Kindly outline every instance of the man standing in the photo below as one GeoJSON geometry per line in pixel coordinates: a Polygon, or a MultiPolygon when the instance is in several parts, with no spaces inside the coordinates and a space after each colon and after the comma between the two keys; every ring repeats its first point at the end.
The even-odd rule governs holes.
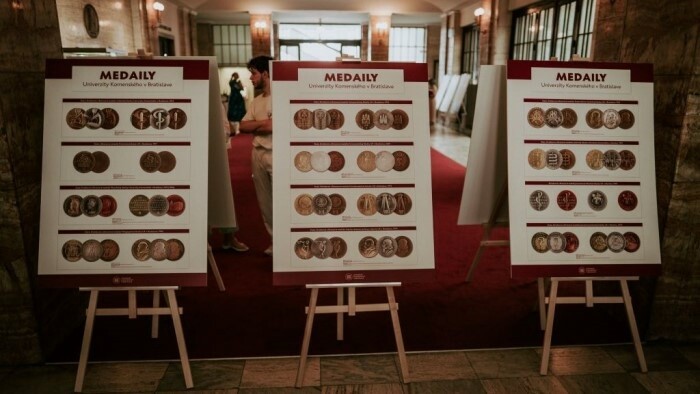
{"type": "MultiPolygon", "coordinates": [[[[248,62],[247,67],[251,74],[250,79],[256,91],[262,91],[253,100],[251,105],[240,124],[240,132],[245,133],[250,133],[254,135],[251,162],[253,179],[259,206],[261,210],[265,226],[269,234],[272,235],[272,126],[272,102],[269,69],[269,62],[273,59],[268,56],[258,56],[248,62]]],[[[272,256],[272,244],[264,252],[272,256]]]]}

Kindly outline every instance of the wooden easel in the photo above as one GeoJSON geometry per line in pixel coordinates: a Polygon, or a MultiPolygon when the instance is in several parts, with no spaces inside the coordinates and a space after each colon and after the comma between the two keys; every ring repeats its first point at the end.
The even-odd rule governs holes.
{"type": "Polygon", "coordinates": [[[394,287],[401,286],[401,282],[392,282],[388,283],[329,284],[314,284],[306,285],[306,289],[311,289],[309,305],[306,309],[307,317],[295,387],[299,388],[303,386],[303,381],[306,369],[306,364],[314,317],[316,313],[337,313],[337,340],[343,340],[344,331],[343,326],[344,312],[353,317],[357,312],[382,311],[390,311],[398,353],[402,383],[408,383],[409,376],[407,360],[398,315],[398,306],[394,293],[394,287]],[[382,287],[386,289],[388,302],[376,304],[357,304],[355,300],[355,290],[362,287],[367,288],[382,287]],[[337,305],[317,306],[318,290],[327,288],[337,288],[337,305]],[[346,288],[348,292],[347,305],[344,301],[344,292],[346,288]]]}
{"type": "Polygon", "coordinates": [[[219,269],[213,254],[211,245],[208,242],[207,247],[207,259],[208,263],[211,268],[219,289],[222,292],[226,290],[225,286],[222,279],[219,269]]]}
{"type": "MultiPolygon", "coordinates": [[[[587,307],[593,307],[595,303],[602,303],[606,304],[619,303],[624,303],[635,349],[641,372],[647,373],[647,365],[643,351],[634,313],[632,306],[630,293],[627,283],[628,280],[638,280],[638,277],[573,277],[571,278],[551,278],[551,284],[549,297],[540,300],[540,305],[548,304],[548,308],[546,318],[546,324],[540,372],[541,375],[547,375],[551,346],[551,342],[555,308],[557,304],[586,304],[587,307]],[[593,281],[620,281],[622,295],[619,297],[597,297],[593,295],[593,281]],[[564,281],[585,281],[585,296],[581,297],[557,297],[558,284],[564,281]]],[[[543,289],[540,293],[540,297],[544,297],[543,289]]],[[[538,285],[545,282],[538,279],[538,285]]]]}
{"type": "Polygon", "coordinates": [[[507,226],[509,222],[498,222],[498,216],[502,208],[507,205],[507,196],[508,192],[507,181],[504,181],[500,189],[496,202],[493,207],[487,223],[482,223],[483,232],[482,239],[467,274],[465,281],[470,282],[474,273],[474,272],[480,261],[481,256],[485,248],[490,247],[495,247],[510,246],[510,240],[491,240],[491,232],[494,227],[507,226]]]}
{"type": "Polygon", "coordinates": [[[131,320],[139,316],[152,316],[152,323],[151,338],[158,338],[158,316],[168,314],[172,316],[186,387],[190,388],[194,387],[180,316],[182,309],[178,307],[175,292],[178,288],[177,286],[155,286],[153,287],[94,287],[80,288],[80,291],[90,291],[90,297],[87,312],[87,316],[74,390],[81,393],[85,376],[89,351],[95,318],[97,316],[128,316],[131,320]],[[100,291],[126,291],[128,296],[128,308],[97,308],[98,295],[100,291]],[[153,308],[139,308],[136,304],[136,291],[153,291],[153,308]],[[168,307],[159,307],[161,291],[165,294],[168,307]]]}

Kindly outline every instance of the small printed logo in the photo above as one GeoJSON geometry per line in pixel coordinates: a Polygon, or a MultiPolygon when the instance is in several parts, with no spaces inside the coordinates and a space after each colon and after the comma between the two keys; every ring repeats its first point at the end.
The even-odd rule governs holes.
{"type": "Polygon", "coordinates": [[[345,280],[348,280],[349,281],[353,279],[353,277],[351,273],[346,273],[345,276],[345,280]]]}

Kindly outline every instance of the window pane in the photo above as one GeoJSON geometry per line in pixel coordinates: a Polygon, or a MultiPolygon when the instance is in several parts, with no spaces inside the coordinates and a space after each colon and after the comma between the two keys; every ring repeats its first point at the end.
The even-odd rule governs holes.
{"type": "Polygon", "coordinates": [[[425,62],[427,49],[426,46],[426,28],[418,27],[392,27],[390,32],[389,43],[389,61],[408,61],[425,62]]]}
{"type": "Polygon", "coordinates": [[[213,25],[214,37],[214,42],[215,54],[220,65],[244,65],[251,56],[252,50],[252,46],[250,40],[250,29],[249,25],[213,25]]]}

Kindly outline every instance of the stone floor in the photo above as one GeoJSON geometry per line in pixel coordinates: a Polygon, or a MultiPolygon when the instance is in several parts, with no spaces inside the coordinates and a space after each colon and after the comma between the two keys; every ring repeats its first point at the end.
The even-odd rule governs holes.
{"type": "MultiPolygon", "coordinates": [[[[294,389],[298,357],[191,361],[194,388],[186,391],[197,393],[301,393],[313,392],[334,393],[644,393],[700,393],[700,344],[683,345],[658,343],[646,343],[644,347],[649,373],[640,373],[632,344],[552,348],[548,376],[539,375],[541,348],[501,349],[416,353],[408,353],[409,378],[407,382],[401,382],[398,359],[395,354],[309,357],[303,389],[294,389]]],[[[186,390],[179,360],[169,361],[97,363],[89,364],[83,388],[85,393],[132,393],[177,392],[186,390]]],[[[32,366],[0,367],[0,393],[73,393],[77,369],[77,364],[53,364],[32,366]]],[[[469,138],[437,125],[430,133],[433,147],[466,167],[469,138]]]]}

